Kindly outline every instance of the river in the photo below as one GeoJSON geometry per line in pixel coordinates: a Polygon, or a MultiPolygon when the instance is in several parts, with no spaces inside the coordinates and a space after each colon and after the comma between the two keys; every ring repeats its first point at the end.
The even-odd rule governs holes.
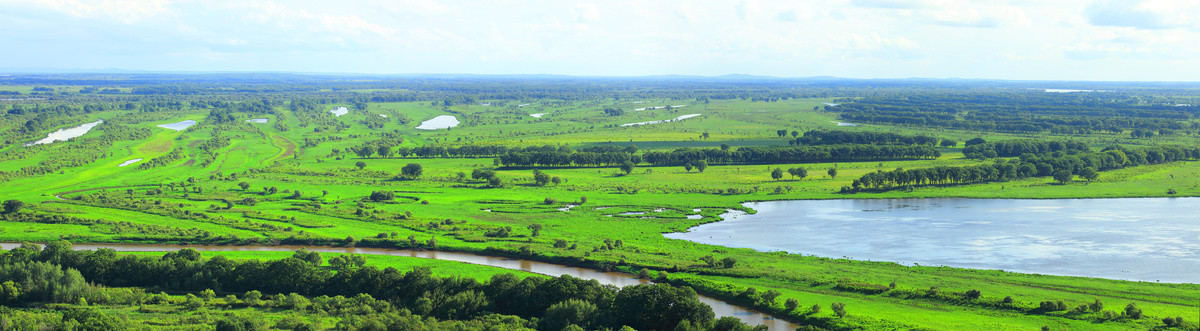
{"type": "Polygon", "coordinates": [[[743,205],[757,211],[754,215],[736,211],[724,215],[725,221],[697,226],[684,233],[665,234],[671,238],[716,245],[751,248],[763,251],[783,251],[828,257],[982,269],[997,269],[1016,272],[1157,282],[1200,283],[1200,234],[1200,198],[1131,198],[1127,199],[934,199],[824,200],[754,202],[743,205]]]}
{"type": "MultiPolygon", "coordinates": [[[[648,283],[648,281],[620,273],[607,272],[535,261],[452,252],[406,250],[373,248],[306,246],[307,250],[325,253],[332,253],[401,256],[453,261],[517,270],[552,276],[568,275],[579,278],[596,280],[602,284],[613,285],[621,287],[648,283]]],[[[186,248],[191,248],[201,251],[295,251],[302,246],[217,246],[171,245],[162,244],[150,245],[98,244],[74,244],[75,250],[94,250],[100,248],[108,248],[121,252],[161,252],[176,251],[186,248]]],[[[797,325],[766,315],[754,310],[730,304],[714,298],[699,295],[700,301],[712,307],[716,317],[733,316],[750,325],[764,324],[771,330],[795,330],[797,325]]],[[[18,247],[20,243],[0,243],[0,248],[7,250],[18,247]]]]}

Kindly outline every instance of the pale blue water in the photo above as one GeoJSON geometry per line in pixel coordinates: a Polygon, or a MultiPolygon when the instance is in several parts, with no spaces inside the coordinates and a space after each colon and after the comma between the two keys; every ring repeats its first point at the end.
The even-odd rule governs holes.
{"type": "Polygon", "coordinates": [[[1200,198],[1150,198],[1146,199],[1074,199],[1058,200],[968,199],[830,200],[757,202],[744,204],[758,213],[749,215],[739,212],[727,213],[725,221],[698,226],[685,233],[672,233],[665,236],[703,243],[768,251],[783,251],[829,257],[987,269],[999,269],[1018,272],[1150,281],[1200,283],[1200,198]]]}

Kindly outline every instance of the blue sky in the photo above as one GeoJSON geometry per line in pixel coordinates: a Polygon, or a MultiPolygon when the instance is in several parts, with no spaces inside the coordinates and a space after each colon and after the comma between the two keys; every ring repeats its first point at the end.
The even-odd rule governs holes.
{"type": "Polygon", "coordinates": [[[84,0],[0,0],[0,68],[120,69],[166,71],[289,71],[293,72],[543,74],[626,76],[672,74],[701,75],[748,74],[792,77],[831,76],[862,78],[949,77],[1054,80],[1200,80],[1200,1],[1026,0],[996,1],[947,0],[711,1],[548,1],[526,0],[465,1],[400,0],[378,1],[208,1],[84,0]]]}

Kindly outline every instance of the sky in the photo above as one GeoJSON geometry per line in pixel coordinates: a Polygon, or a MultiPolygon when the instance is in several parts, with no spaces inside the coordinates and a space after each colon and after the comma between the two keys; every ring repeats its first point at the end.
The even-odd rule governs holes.
{"type": "Polygon", "coordinates": [[[75,0],[0,0],[0,68],[111,69],[162,71],[247,71],[394,74],[426,73],[479,74],[551,74],[593,76],[692,75],[748,74],[787,77],[832,76],[855,78],[967,78],[1045,80],[1200,81],[1200,5],[1200,1],[1132,0],[1022,0],[1000,1],[948,0],[703,0],[669,1],[639,0],[574,1],[509,0],[475,1],[396,0],[367,1],[75,0]]]}

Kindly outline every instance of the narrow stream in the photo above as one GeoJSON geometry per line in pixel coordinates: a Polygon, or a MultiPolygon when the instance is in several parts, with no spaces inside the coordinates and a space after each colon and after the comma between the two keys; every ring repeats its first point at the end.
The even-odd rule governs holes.
{"type": "MultiPolygon", "coordinates": [[[[454,261],[529,272],[552,276],[568,275],[579,278],[596,280],[602,284],[621,287],[648,283],[649,281],[632,277],[626,274],[566,266],[536,261],[477,255],[468,253],[432,251],[400,250],[396,249],[314,246],[305,248],[312,252],[399,256],[454,261]]],[[[108,248],[120,252],[169,252],[191,247],[198,251],[276,251],[289,252],[302,248],[302,246],[202,246],[161,244],[147,245],[101,244],[73,244],[75,250],[95,250],[101,248],[108,248]]],[[[771,330],[795,330],[798,326],[789,322],[772,317],[755,310],[735,305],[710,297],[700,295],[698,300],[712,307],[717,318],[728,316],[735,317],[750,325],[764,324],[771,330]]],[[[18,247],[20,243],[0,243],[0,248],[7,250],[18,247]]]]}

